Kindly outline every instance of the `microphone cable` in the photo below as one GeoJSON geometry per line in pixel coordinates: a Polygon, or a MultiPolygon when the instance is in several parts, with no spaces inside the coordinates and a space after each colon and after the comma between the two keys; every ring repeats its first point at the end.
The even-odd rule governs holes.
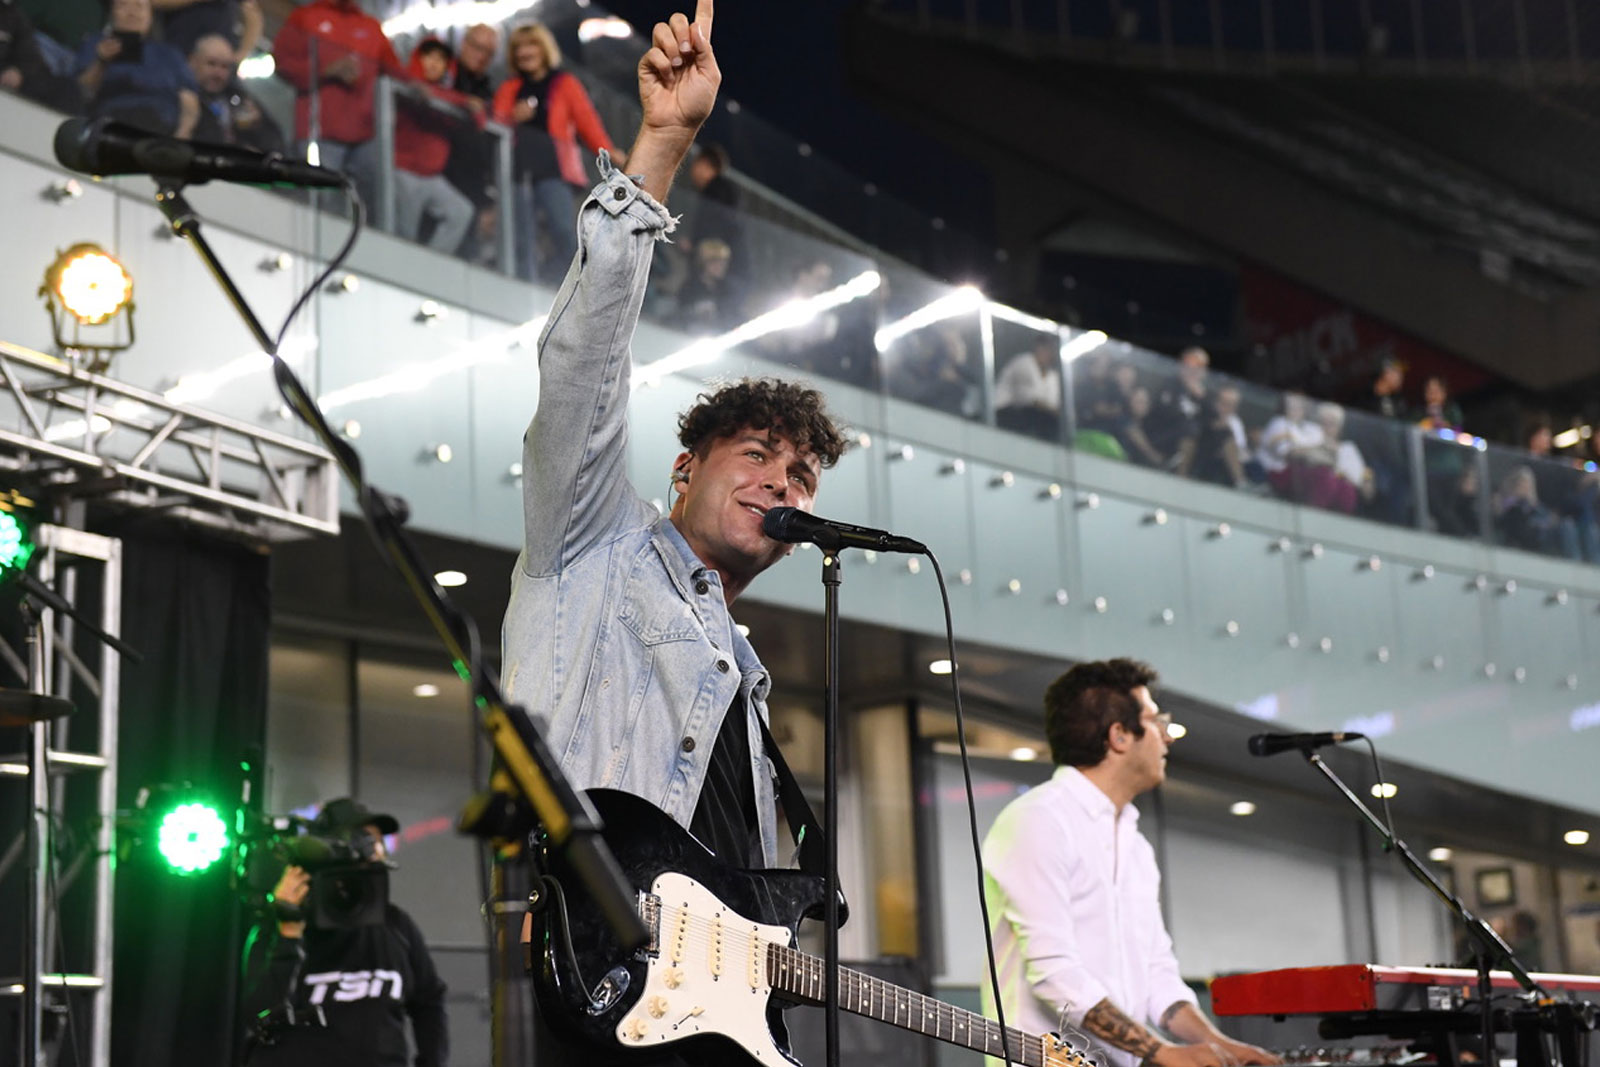
{"type": "Polygon", "coordinates": [[[978,895],[990,981],[1000,1033],[1002,1057],[1007,1067],[1013,1067],[1010,1040],[1006,1024],[993,943],[991,922],[986,896],[969,755],[965,733],[965,723],[953,629],[953,619],[946,581],[937,557],[931,549],[924,548],[924,552],[933,567],[942,602],[948,656],[951,665],[950,682],[955,711],[960,758],[965,790],[969,829],[975,863],[978,895]]]}

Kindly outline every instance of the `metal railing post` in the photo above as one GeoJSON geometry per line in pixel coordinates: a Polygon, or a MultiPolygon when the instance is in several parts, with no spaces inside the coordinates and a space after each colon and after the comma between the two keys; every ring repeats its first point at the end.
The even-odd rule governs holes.
{"type": "Polygon", "coordinates": [[[516,273],[515,250],[515,225],[520,221],[516,217],[514,177],[514,131],[509,127],[496,123],[488,123],[485,128],[496,136],[495,177],[498,193],[498,217],[496,235],[497,258],[500,272],[510,276],[516,273]]]}
{"type": "Polygon", "coordinates": [[[395,140],[394,131],[396,110],[394,82],[387,76],[380,76],[376,84],[375,101],[375,138],[378,156],[375,221],[379,229],[391,233],[395,232],[395,195],[396,189],[394,156],[395,140]]]}

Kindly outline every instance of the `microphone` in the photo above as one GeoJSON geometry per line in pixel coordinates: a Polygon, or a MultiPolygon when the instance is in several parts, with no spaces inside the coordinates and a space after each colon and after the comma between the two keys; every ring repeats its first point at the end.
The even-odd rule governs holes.
{"type": "Polygon", "coordinates": [[[1248,740],[1248,749],[1251,754],[1258,757],[1272,756],[1288,750],[1298,750],[1306,752],[1325,746],[1365,739],[1365,734],[1350,732],[1332,732],[1285,734],[1265,733],[1251,736],[1248,740]]]}
{"type": "Polygon", "coordinates": [[[856,548],[868,550],[917,554],[927,553],[926,547],[917,541],[881,530],[858,526],[822,518],[789,506],[770,508],[763,516],[763,532],[771,539],[788,543],[811,542],[828,551],[837,551],[843,548],[856,548]]]}
{"type": "Polygon", "coordinates": [[[54,140],[54,154],[59,162],[70,169],[96,176],[147,174],[157,178],[199,183],[214,179],[233,182],[304,187],[342,187],[344,179],[337,171],[246,148],[189,141],[155,134],[109,119],[71,118],[59,125],[54,140]]]}

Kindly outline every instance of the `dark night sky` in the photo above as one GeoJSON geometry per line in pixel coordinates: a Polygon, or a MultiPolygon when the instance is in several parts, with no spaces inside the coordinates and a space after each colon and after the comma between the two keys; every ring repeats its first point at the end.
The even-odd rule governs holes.
{"type": "MultiPolygon", "coordinates": [[[[944,217],[955,227],[980,235],[988,233],[993,191],[982,169],[921,132],[860,99],[851,91],[840,45],[841,23],[853,0],[804,0],[799,4],[776,0],[726,0],[718,5],[713,41],[724,76],[723,98],[736,100],[859,176],[927,213],[944,217]]],[[[656,19],[678,8],[658,0],[607,0],[607,7],[647,34],[656,19]]],[[[959,90],[948,78],[930,79],[929,92],[959,90]]],[[[692,0],[679,1],[692,13],[692,0]]]]}

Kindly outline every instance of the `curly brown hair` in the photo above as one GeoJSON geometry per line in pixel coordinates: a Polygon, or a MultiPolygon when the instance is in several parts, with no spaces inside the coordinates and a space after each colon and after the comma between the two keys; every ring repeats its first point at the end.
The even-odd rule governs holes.
{"type": "Polygon", "coordinates": [[[1158,674],[1146,663],[1126,658],[1080,663],[1070,669],[1049,686],[1044,695],[1045,729],[1054,762],[1061,766],[1091,767],[1100,763],[1107,755],[1109,728],[1119,722],[1136,737],[1142,737],[1141,706],[1131,693],[1135,688],[1155,684],[1158,674]]]}
{"type": "Polygon", "coordinates": [[[679,416],[678,437],[685,450],[698,455],[712,442],[747,429],[764,430],[787,437],[798,451],[816,454],[824,468],[833,468],[848,446],[840,425],[826,412],[824,396],[815,389],[777,378],[745,379],[699,396],[694,406],[679,416]]]}

